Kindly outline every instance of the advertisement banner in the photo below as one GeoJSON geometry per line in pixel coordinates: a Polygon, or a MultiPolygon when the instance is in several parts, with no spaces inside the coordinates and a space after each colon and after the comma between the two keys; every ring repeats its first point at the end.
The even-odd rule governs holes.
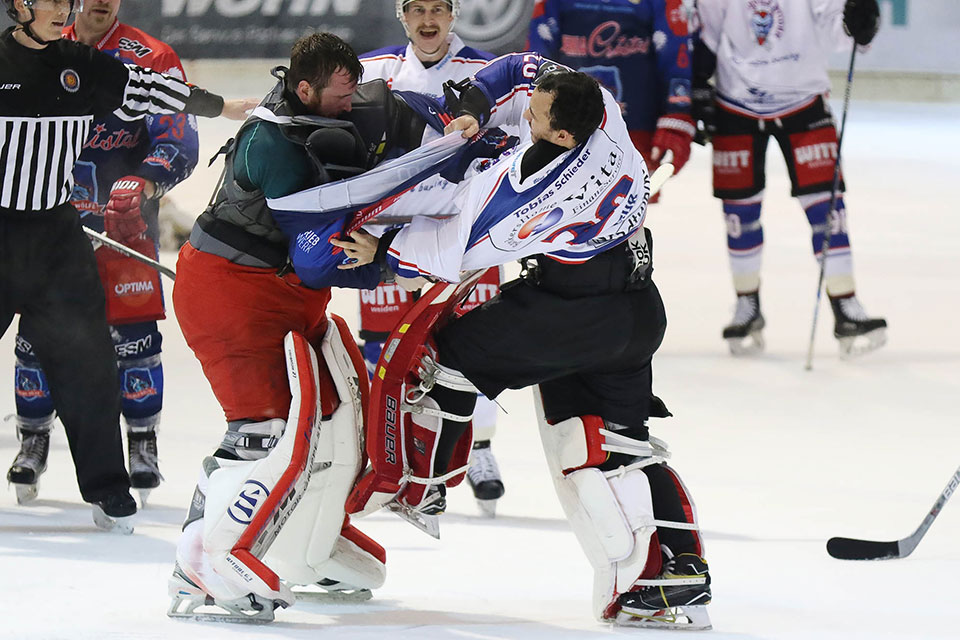
{"type": "MultiPolygon", "coordinates": [[[[121,19],[142,29],[168,43],[185,59],[210,58],[286,58],[292,44],[300,36],[315,31],[331,31],[351,43],[358,54],[405,41],[403,29],[396,17],[395,0],[129,0],[122,5],[121,19]]],[[[463,0],[456,30],[470,45],[497,53],[523,49],[533,0],[463,0]]]]}

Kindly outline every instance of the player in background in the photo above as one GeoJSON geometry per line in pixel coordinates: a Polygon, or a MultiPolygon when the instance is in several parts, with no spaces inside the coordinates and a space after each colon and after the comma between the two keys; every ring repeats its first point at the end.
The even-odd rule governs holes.
{"type": "Polygon", "coordinates": [[[668,151],[672,152],[672,163],[678,173],[688,160],[695,127],[691,114],[691,48],[688,1],[675,0],[536,0],[529,32],[528,48],[549,58],[590,75],[613,94],[620,105],[633,143],[641,153],[652,174],[668,151]]]}
{"type": "MultiPolygon", "coordinates": [[[[83,500],[93,505],[93,518],[98,527],[132,532],[128,519],[137,511],[123,459],[119,425],[120,397],[116,356],[106,320],[104,296],[93,251],[70,197],[74,185],[73,170],[94,120],[111,113],[131,122],[148,115],[172,114],[183,111],[213,117],[221,114],[240,119],[252,105],[245,101],[228,101],[170,76],[123,63],[88,46],[62,39],[62,30],[81,3],[70,0],[5,0],[6,11],[15,24],[0,37],[0,146],[0,310],[0,331],[5,331],[18,313],[22,332],[32,340],[24,352],[34,350],[49,382],[49,390],[34,384],[34,395],[48,392],[65,429],[83,500]]],[[[31,498],[48,450],[49,434],[35,434],[19,454],[7,478],[17,486],[18,499],[31,498]]]]}
{"type": "MultiPolygon", "coordinates": [[[[74,170],[74,187],[71,199],[85,226],[125,244],[150,257],[157,258],[159,197],[189,176],[197,163],[198,141],[196,117],[182,113],[151,116],[129,123],[112,114],[94,122],[74,170]]],[[[160,482],[156,438],[163,398],[163,371],[161,361],[161,338],[156,321],[164,317],[162,282],[153,269],[106,247],[95,250],[107,300],[107,313],[120,373],[121,412],[126,424],[130,485],[141,492],[141,503],[160,482]]],[[[79,41],[124,62],[186,79],[179,58],[169,46],[134,27],[119,22],[117,16],[122,0],[86,0],[85,9],[62,34],[68,40],[79,41]]],[[[55,415],[47,378],[31,345],[31,337],[20,332],[16,344],[16,400],[18,424],[24,446],[37,437],[47,444],[55,415]]],[[[16,461],[10,475],[18,476],[16,461]]]]}
{"type": "Polygon", "coordinates": [[[830,224],[830,245],[825,264],[825,283],[835,321],[834,335],[840,342],[841,356],[877,349],[886,342],[886,320],[868,316],[855,294],[852,257],[841,179],[833,217],[828,221],[837,151],[837,131],[826,97],[831,85],[827,74],[828,56],[832,51],[850,51],[853,44],[868,45],[880,27],[877,0],[798,0],[784,3],[773,0],[699,0],[700,39],[694,53],[694,98],[696,115],[713,139],[713,195],[721,200],[727,227],[727,245],[737,300],[734,318],[722,333],[734,354],[762,351],[764,322],[759,296],[763,233],[760,217],[765,181],[765,151],[772,135],[784,155],[792,185],[791,195],[797,198],[811,224],[813,253],[820,259],[825,231],[830,224]],[[708,83],[715,76],[715,87],[708,83]]]}
{"type": "MultiPolygon", "coordinates": [[[[438,97],[443,96],[443,84],[448,81],[459,82],[468,78],[495,56],[466,46],[451,30],[459,13],[459,0],[396,0],[396,13],[410,41],[406,44],[379,49],[360,56],[366,81],[381,78],[394,90],[413,91],[438,97]]],[[[371,373],[375,367],[386,338],[418,296],[395,284],[380,284],[375,290],[360,290],[360,335],[364,357],[371,373]]],[[[505,492],[497,463],[490,446],[496,425],[496,404],[481,395],[474,416],[474,444],[468,476],[468,481],[482,510],[489,515],[494,515],[496,502],[505,492]]],[[[464,306],[469,310],[487,301],[498,293],[501,280],[501,266],[487,271],[464,306]]]]}

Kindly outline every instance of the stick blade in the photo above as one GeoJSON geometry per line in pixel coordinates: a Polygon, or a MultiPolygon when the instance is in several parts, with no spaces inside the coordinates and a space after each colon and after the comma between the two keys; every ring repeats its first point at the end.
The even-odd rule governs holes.
{"type": "Polygon", "coordinates": [[[877,560],[894,559],[900,557],[898,542],[884,542],[861,540],[842,537],[834,537],[829,539],[826,546],[828,554],[834,558],[846,560],[877,560]]]}

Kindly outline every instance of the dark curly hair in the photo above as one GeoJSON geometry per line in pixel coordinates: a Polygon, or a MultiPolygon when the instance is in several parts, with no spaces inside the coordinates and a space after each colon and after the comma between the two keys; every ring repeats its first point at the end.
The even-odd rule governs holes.
{"type": "Polygon", "coordinates": [[[322,32],[304,36],[297,40],[292,48],[290,68],[287,77],[287,89],[294,90],[302,80],[307,81],[315,91],[319,91],[326,87],[333,73],[342,68],[348,72],[354,81],[359,82],[363,69],[356,54],[350,45],[332,33],[322,32]]]}
{"type": "Polygon", "coordinates": [[[602,93],[596,80],[585,73],[570,71],[555,71],[542,76],[537,83],[536,89],[551,93],[554,99],[549,112],[551,129],[568,131],[578,144],[585,142],[601,123],[604,115],[604,105],[602,93]]]}

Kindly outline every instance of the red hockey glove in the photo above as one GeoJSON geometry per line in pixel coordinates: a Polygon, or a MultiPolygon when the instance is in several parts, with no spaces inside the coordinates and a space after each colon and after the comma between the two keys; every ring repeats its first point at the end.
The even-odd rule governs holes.
{"type": "Polygon", "coordinates": [[[116,181],[111,189],[110,198],[106,206],[104,217],[105,232],[108,237],[124,244],[131,242],[137,238],[147,230],[147,226],[141,215],[141,202],[147,197],[144,195],[145,179],[135,176],[125,176],[116,181]]]}
{"type": "Polygon", "coordinates": [[[673,114],[659,117],[652,141],[651,158],[659,164],[668,150],[672,152],[673,156],[672,163],[677,174],[688,161],[690,154],[690,145],[696,131],[695,123],[691,117],[683,114],[673,114]]]}

